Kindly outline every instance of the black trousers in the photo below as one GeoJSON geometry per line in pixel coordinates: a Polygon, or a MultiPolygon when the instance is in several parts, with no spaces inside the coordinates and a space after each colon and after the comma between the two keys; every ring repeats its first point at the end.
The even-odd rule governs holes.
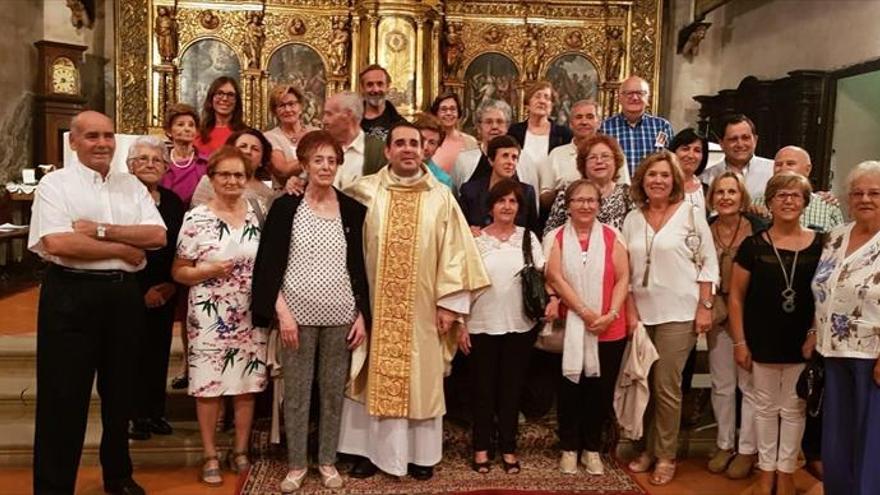
{"type": "Polygon", "coordinates": [[[472,348],[469,361],[471,376],[471,384],[473,420],[473,450],[478,451],[490,450],[497,419],[498,445],[502,453],[515,453],[518,422],[519,403],[530,355],[537,333],[533,330],[525,333],[509,333],[498,335],[474,334],[470,336],[472,348]]]}
{"type": "Polygon", "coordinates": [[[602,441],[602,433],[606,423],[613,417],[613,394],[627,340],[626,338],[615,341],[599,342],[598,349],[600,364],[600,376],[588,378],[582,374],[577,384],[562,376],[560,377],[557,408],[560,444],[560,449],[566,451],[578,451],[582,449],[593,452],[600,452],[602,441]]]}
{"type": "Polygon", "coordinates": [[[105,483],[132,477],[132,468],[128,446],[127,427],[131,412],[135,347],[143,326],[144,305],[134,274],[98,272],[86,273],[72,273],[53,265],[48,270],[41,288],[38,317],[37,344],[37,396],[33,472],[34,494],[73,494],[86,428],[92,386],[97,372],[97,388],[101,398],[102,435],[100,449],[100,459],[105,483]]]}
{"type": "Polygon", "coordinates": [[[137,393],[134,398],[134,409],[133,418],[138,419],[158,418],[165,416],[166,392],[166,386],[173,324],[177,299],[173,297],[170,302],[160,307],[145,309],[145,328],[140,340],[137,350],[137,359],[138,367],[135,381],[137,393]]]}

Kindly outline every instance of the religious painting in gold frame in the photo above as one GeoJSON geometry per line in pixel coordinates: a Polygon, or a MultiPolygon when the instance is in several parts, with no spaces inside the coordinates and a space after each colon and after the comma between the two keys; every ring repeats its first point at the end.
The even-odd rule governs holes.
{"type": "Polygon", "coordinates": [[[212,38],[203,38],[192,43],[183,52],[180,58],[178,81],[178,101],[192,106],[200,111],[210,86],[215,79],[222,76],[230,77],[240,84],[241,65],[238,57],[233,49],[226,43],[220,40],[212,38]]]}
{"type": "Polygon", "coordinates": [[[557,94],[557,98],[554,107],[554,113],[555,123],[559,125],[567,125],[571,108],[574,103],[581,100],[598,100],[599,90],[599,76],[597,68],[586,56],[576,53],[565,53],[548,64],[546,77],[552,84],[557,94]]]}
{"type": "MultiPolygon", "coordinates": [[[[303,94],[302,111],[304,124],[314,127],[321,128],[321,114],[323,110],[327,80],[325,67],[319,54],[313,47],[300,43],[290,43],[281,46],[269,57],[268,70],[268,87],[269,91],[278,84],[287,84],[298,88],[303,94]]],[[[267,128],[277,125],[274,116],[267,110],[267,128]]]]}
{"type": "Polygon", "coordinates": [[[512,117],[513,121],[518,121],[518,116],[515,109],[519,106],[518,82],[520,78],[520,72],[513,60],[507,56],[499,53],[491,52],[481,54],[472,60],[465,69],[463,109],[461,120],[463,130],[468,133],[473,133],[477,127],[476,116],[476,111],[481,103],[491,100],[501,100],[507,102],[514,111],[512,117]]]}

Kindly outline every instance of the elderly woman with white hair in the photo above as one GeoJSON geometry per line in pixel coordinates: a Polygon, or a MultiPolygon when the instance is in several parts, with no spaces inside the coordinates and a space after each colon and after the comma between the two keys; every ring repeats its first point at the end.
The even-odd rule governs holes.
{"type": "MultiPolygon", "coordinates": [[[[479,142],[479,148],[461,152],[452,169],[452,176],[456,191],[467,181],[477,178],[491,176],[492,167],[487,156],[488,144],[493,138],[508,134],[509,127],[512,119],[513,113],[509,104],[502,100],[485,100],[480,104],[475,113],[475,123],[477,127],[479,142]]],[[[519,181],[530,185],[538,192],[538,176],[536,166],[528,160],[520,159],[517,164],[516,174],[519,181]]]]}
{"type": "Polygon", "coordinates": [[[146,440],[153,434],[167,435],[172,433],[172,428],[165,419],[166,382],[177,288],[171,276],[171,269],[179,232],[185,211],[185,205],[174,192],[159,185],[165,173],[169,159],[163,142],[154,136],[144,136],[137,139],[129,149],[127,163],[130,171],[144,184],[154,201],[167,228],[167,242],[164,248],[146,251],[147,266],[136,275],[143,295],[146,311],[144,315],[146,332],[141,336],[135,357],[138,369],[136,389],[130,434],[131,439],[146,440]]]}
{"type": "Polygon", "coordinates": [[[880,283],[876,274],[880,271],[880,161],[869,161],[859,164],[850,174],[847,182],[848,212],[853,220],[832,230],[824,247],[812,284],[815,301],[815,329],[808,332],[803,354],[809,354],[814,349],[825,358],[825,380],[823,410],[822,456],[824,467],[824,491],[830,495],[863,495],[880,493],[880,472],[877,468],[877,460],[880,456],[880,333],[880,283]]]}

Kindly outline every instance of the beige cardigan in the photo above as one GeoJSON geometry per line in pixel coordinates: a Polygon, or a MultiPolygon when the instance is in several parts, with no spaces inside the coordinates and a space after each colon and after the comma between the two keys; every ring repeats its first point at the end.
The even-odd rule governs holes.
{"type": "Polygon", "coordinates": [[[659,356],[643,325],[640,323],[636,329],[631,340],[627,345],[623,358],[614,393],[614,409],[619,423],[623,431],[623,437],[632,440],[639,440],[643,434],[643,418],[650,396],[648,377],[652,366],[659,356]]]}

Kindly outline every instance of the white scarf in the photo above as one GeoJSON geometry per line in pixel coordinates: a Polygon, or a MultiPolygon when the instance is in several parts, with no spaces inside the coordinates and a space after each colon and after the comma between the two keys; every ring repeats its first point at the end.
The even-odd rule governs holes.
{"type": "MultiPolygon", "coordinates": [[[[569,219],[563,228],[562,259],[562,271],[565,279],[585,306],[598,314],[602,314],[603,292],[603,282],[605,266],[605,244],[602,224],[594,220],[589,237],[588,249],[584,256],[576,232],[569,219]]],[[[584,320],[571,307],[566,319],[562,364],[562,374],[574,383],[578,383],[582,372],[587,377],[600,377],[598,349],[598,336],[587,330],[584,320]]]]}

